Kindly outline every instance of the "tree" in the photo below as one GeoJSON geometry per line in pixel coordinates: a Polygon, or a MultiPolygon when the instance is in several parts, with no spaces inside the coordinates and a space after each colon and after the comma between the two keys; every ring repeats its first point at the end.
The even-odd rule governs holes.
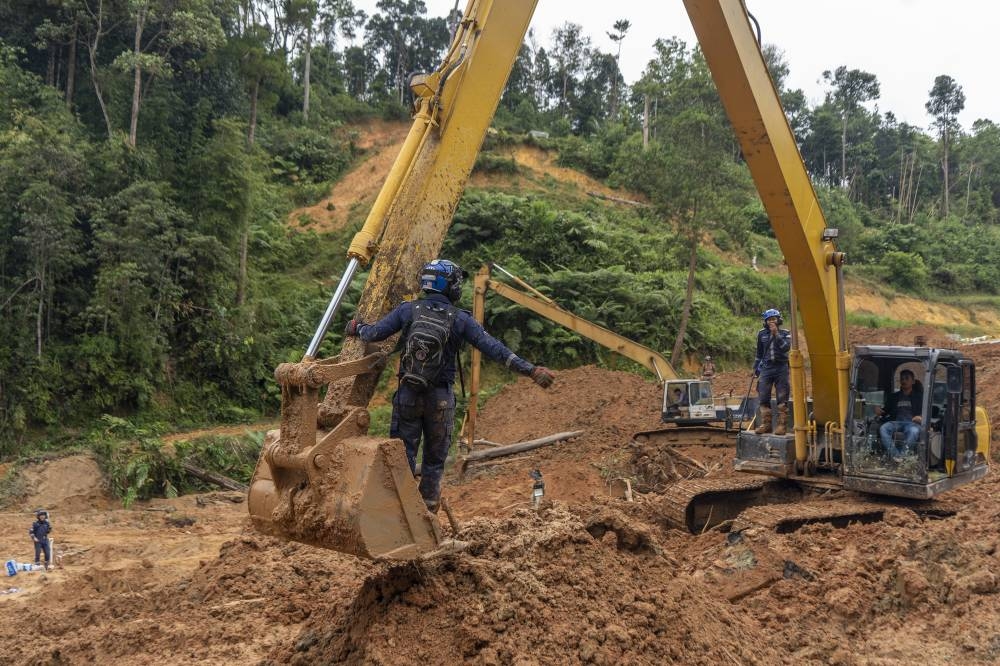
{"type": "Polygon", "coordinates": [[[550,86],[557,100],[557,106],[562,110],[565,117],[569,116],[575,97],[577,83],[583,72],[584,64],[590,57],[590,39],[582,34],[582,27],[576,23],[567,22],[553,31],[553,46],[549,56],[554,64],[550,86]]]}
{"type": "MultiPolygon", "coordinates": [[[[109,142],[113,137],[113,129],[101,83],[101,77],[98,64],[101,40],[113,29],[104,0],[81,0],[84,12],[82,23],[87,42],[90,79],[101,111],[109,142]]],[[[115,0],[108,0],[108,5],[112,5],[115,0]]]]}
{"type": "Polygon", "coordinates": [[[619,103],[618,78],[620,77],[620,56],[622,44],[627,33],[631,27],[631,23],[626,19],[619,19],[614,23],[612,32],[607,32],[608,37],[616,44],[615,63],[617,74],[614,79],[611,98],[612,96],[611,119],[617,119],[619,103]]]}
{"type": "Polygon", "coordinates": [[[949,76],[941,75],[936,77],[932,88],[929,93],[929,99],[925,106],[928,113],[935,118],[932,126],[937,128],[942,145],[943,201],[943,215],[947,216],[949,212],[949,193],[950,188],[949,179],[949,145],[950,135],[960,129],[956,116],[964,109],[966,99],[962,87],[949,76]]]}
{"type": "Polygon", "coordinates": [[[211,0],[128,0],[128,9],[133,28],[131,49],[122,52],[113,62],[118,69],[133,73],[133,84],[129,136],[129,146],[136,147],[138,120],[143,94],[143,76],[145,73],[147,87],[155,76],[170,77],[175,71],[170,59],[171,53],[180,48],[211,50],[224,44],[224,35],[219,18],[214,14],[211,0]],[[156,31],[150,36],[146,36],[146,30],[151,27],[156,31]]]}
{"type": "Polygon", "coordinates": [[[384,80],[386,90],[394,90],[398,103],[403,104],[406,98],[409,73],[432,70],[438,63],[442,53],[447,46],[449,35],[448,27],[444,18],[425,18],[426,6],[423,0],[379,0],[377,4],[378,12],[370,18],[366,26],[367,47],[381,59],[381,75],[384,80]]]}
{"type": "Polygon", "coordinates": [[[706,63],[700,52],[690,53],[681,40],[657,40],[657,57],[648,64],[641,83],[641,90],[646,96],[661,101],[663,111],[655,119],[657,134],[645,151],[621,150],[618,170],[626,181],[649,196],[657,216],[673,226],[680,241],[676,250],[685,255],[687,274],[678,327],[670,362],[675,365],[680,364],[688,325],[691,320],[698,263],[698,249],[707,230],[724,228],[749,192],[746,169],[736,162],[730,149],[732,134],[706,63]]]}
{"type": "Polygon", "coordinates": [[[300,21],[306,26],[305,33],[303,75],[303,121],[308,123],[310,102],[313,46],[313,29],[316,18],[320,21],[320,33],[327,48],[332,50],[336,43],[338,31],[349,39],[353,39],[357,29],[364,17],[364,13],[356,10],[350,0],[322,0],[321,4],[316,0],[305,0],[302,6],[300,21]]]}
{"type": "Polygon", "coordinates": [[[851,187],[847,174],[847,137],[848,121],[860,108],[863,103],[878,99],[880,95],[880,86],[875,75],[864,71],[841,66],[832,72],[828,70],[823,72],[823,79],[833,87],[832,93],[828,93],[828,98],[839,111],[841,119],[841,167],[840,172],[841,186],[847,188],[851,187]]]}
{"type": "Polygon", "coordinates": [[[967,220],[978,219],[988,222],[997,222],[997,210],[1000,206],[1000,127],[993,121],[981,119],[974,122],[969,136],[961,136],[956,148],[962,162],[968,164],[965,209],[963,213],[967,220]]]}

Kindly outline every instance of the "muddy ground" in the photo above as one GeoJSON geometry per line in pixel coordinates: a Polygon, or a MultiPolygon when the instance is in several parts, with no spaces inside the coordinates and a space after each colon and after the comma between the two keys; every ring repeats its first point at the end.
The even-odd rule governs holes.
{"type": "MultiPolygon", "coordinates": [[[[495,396],[481,413],[480,435],[506,444],[570,429],[586,431],[574,440],[473,469],[462,482],[450,471],[445,487],[471,548],[462,554],[419,564],[385,565],[258,535],[250,527],[241,495],[223,492],[156,501],[124,510],[107,496],[94,461],[80,456],[50,461],[24,471],[33,496],[0,516],[0,556],[28,561],[32,552],[27,532],[35,505],[50,509],[63,568],[2,579],[0,594],[0,662],[15,664],[519,664],[985,664],[1000,661],[1000,539],[999,474],[944,496],[959,509],[951,518],[921,518],[907,509],[890,509],[882,522],[838,528],[816,524],[785,535],[754,527],[737,535],[711,530],[695,537],[666,527],[654,492],[625,499],[623,479],[635,473],[628,435],[658,425],[659,387],[631,374],[584,367],[559,373],[558,383],[547,393],[523,379],[495,396]],[[531,508],[531,469],[542,471],[547,494],[540,509],[531,508]]],[[[981,398],[1000,428],[1000,343],[963,347],[978,363],[981,398]]],[[[855,330],[852,338],[869,343],[937,332],[855,330]]],[[[745,373],[722,373],[717,390],[745,392],[745,373]]],[[[725,464],[712,466],[710,474],[728,475],[729,447],[711,449],[725,464]]]]}

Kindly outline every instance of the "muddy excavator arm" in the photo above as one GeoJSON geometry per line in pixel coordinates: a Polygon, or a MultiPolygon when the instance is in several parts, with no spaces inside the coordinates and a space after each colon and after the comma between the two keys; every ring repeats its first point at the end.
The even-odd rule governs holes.
{"type": "Polygon", "coordinates": [[[419,268],[437,255],[519,50],[536,4],[535,0],[470,0],[443,64],[434,73],[414,77],[410,84],[415,96],[414,123],[365,224],[350,245],[347,267],[301,363],[281,364],[274,374],[282,389],[281,429],[268,434],[251,483],[247,504],[254,526],[264,533],[370,558],[411,559],[446,548],[436,517],[425,510],[399,440],[369,438],[367,406],[393,340],[372,347],[350,337],[337,357],[317,360],[320,345],[355,273],[374,259],[357,311],[358,318],[372,322],[415,291],[419,268]]]}

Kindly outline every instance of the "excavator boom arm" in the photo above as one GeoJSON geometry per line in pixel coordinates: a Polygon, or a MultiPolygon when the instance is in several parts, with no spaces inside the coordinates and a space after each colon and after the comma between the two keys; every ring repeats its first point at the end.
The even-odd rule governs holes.
{"type": "Polygon", "coordinates": [[[743,3],[737,0],[684,0],[688,14],[770,221],[791,275],[803,321],[811,365],[815,416],[817,420],[842,423],[846,407],[848,355],[841,352],[844,341],[838,339],[841,326],[838,302],[836,265],[843,260],[826,233],[827,224],[752,28],[743,3]]]}
{"type": "Polygon", "coordinates": [[[489,279],[486,288],[509,300],[591,340],[604,347],[636,362],[650,370],[661,381],[676,379],[678,375],[667,359],[657,352],[570,312],[504,283],[489,279]]]}

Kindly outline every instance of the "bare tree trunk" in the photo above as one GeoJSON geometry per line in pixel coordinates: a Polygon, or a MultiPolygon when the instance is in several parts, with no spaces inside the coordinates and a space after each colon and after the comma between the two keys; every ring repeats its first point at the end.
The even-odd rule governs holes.
{"type": "Polygon", "coordinates": [[[971,180],[976,166],[974,162],[969,165],[969,169],[967,181],[967,191],[965,203],[965,217],[968,217],[970,197],[971,195],[971,180]]]}
{"type": "Polygon", "coordinates": [[[255,142],[255,132],[257,121],[257,110],[259,91],[261,82],[259,76],[254,82],[250,103],[250,114],[247,140],[248,146],[253,146],[255,142]]]}
{"type": "Polygon", "coordinates": [[[137,144],[137,127],[140,105],[142,72],[140,64],[141,48],[141,39],[144,27],[145,11],[141,9],[137,12],[134,45],[135,67],[134,73],[133,88],[129,138],[129,145],[134,148],[137,144]]]}
{"type": "Polygon", "coordinates": [[[900,217],[903,204],[906,184],[906,154],[901,150],[900,153],[900,163],[896,196],[897,200],[897,205],[893,217],[893,224],[898,223],[900,217]]]}
{"type": "Polygon", "coordinates": [[[310,96],[311,53],[311,43],[312,27],[308,26],[306,33],[304,73],[304,87],[303,110],[303,119],[304,123],[308,123],[310,96]]]}
{"type": "Polygon", "coordinates": [[[678,368],[683,348],[683,342],[686,332],[686,327],[689,321],[693,296],[694,283],[696,271],[698,240],[696,232],[692,232],[690,242],[689,264],[687,280],[686,293],[677,335],[671,356],[671,365],[678,368]]]}
{"type": "Polygon", "coordinates": [[[847,118],[845,113],[842,117],[842,148],[841,171],[840,176],[842,189],[845,185],[845,181],[847,172],[846,167],[846,151],[847,129],[847,118]]]}
{"type": "Polygon", "coordinates": [[[97,75],[97,67],[96,56],[100,40],[103,35],[103,0],[99,0],[98,5],[97,14],[93,17],[96,21],[96,25],[94,33],[93,42],[88,41],[88,53],[91,79],[106,126],[109,142],[113,136],[112,127],[97,75]]]}
{"type": "Polygon", "coordinates": [[[39,267],[38,291],[39,291],[38,305],[36,313],[36,353],[39,358],[42,356],[43,346],[42,342],[43,338],[43,327],[44,307],[46,287],[45,276],[45,266],[43,262],[39,267]]]}
{"type": "MultiPolygon", "coordinates": [[[[244,209],[241,222],[241,230],[239,252],[239,271],[237,287],[236,305],[241,306],[245,304],[248,263],[248,253],[249,219],[250,213],[248,204],[244,209]]],[[[249,199],[249,191],[246,198],[249,199]]]]}
{"type": "Polygon", "coordinates": [[[56,83],[55,69],[56,69],[56,45],[50,42],[48,49],[48,57],[46,77],[46,85],[53,87],[55,87],[56,83]]]}
{"type": "MultiPolygon", "coordinates": [[[[658,97],[653,102],[652,118],[652,122],[656,122],[658,115],[658,97]]],[[[655,140],[657,136],[656,128],[654,126],[652,129],[652,138],[655,140]]]]}
{"type": "Polygon", "coordinates": [[[67,59],[67,75],[65,95],[65,100],[67,107],[71,109],[75,90],[76,53],[78,20],[74,19],[72,33],[69,44],[69,51],[67,59]]]}
{"type": "Polygon", "coordinates": [[[647,149],[649,144],[650,109],[650,99],[647,93],[644,97],[644,105],[642,129],[643,135],[643,150],[647,149]]]}
{"type": "Polygon", "coordinates": [[[917,156],[915,152],[910,154],[909,174],[907,182],[907,192],[904,201],[904,211],[907,216],[907,221],[912,220],[912,210],[915,206],[916,194],[916,185],[915,176],[917,161],[917,156]]]}
{"type": "Polygon", "coordinates": [[[944,128],[943,135],[943,147],[944,151],[943,160],[943,183],[944,187],[943,208],[943,213],[946,218],[949,214],[949,158],[948,135],[947,127],[944,128]]]}
{"type": "Polygon", "coordinates": [[[912,193],[911,202],[908,219],[908,223],[912,223],[918,203],[918,196],[919,186],[922,176],[923,166],[922,163],[917,173],[917,178],[912,193]]]}
{"type": "MultiPolygon", "coordinates": [[[[248,266],[248,251],[250,208],[250,186],[248,182],[245,194],[245,199],[240,222],[239,264],[237,282],[236,305],[240,306],[245,303],[248,266]]],[[[251,118],[248,139],[248,148],[254,146],[257,108],[257,101],[259,93],[260,79],[258,78],[255,82],[251,100],[251,118]]]]}

